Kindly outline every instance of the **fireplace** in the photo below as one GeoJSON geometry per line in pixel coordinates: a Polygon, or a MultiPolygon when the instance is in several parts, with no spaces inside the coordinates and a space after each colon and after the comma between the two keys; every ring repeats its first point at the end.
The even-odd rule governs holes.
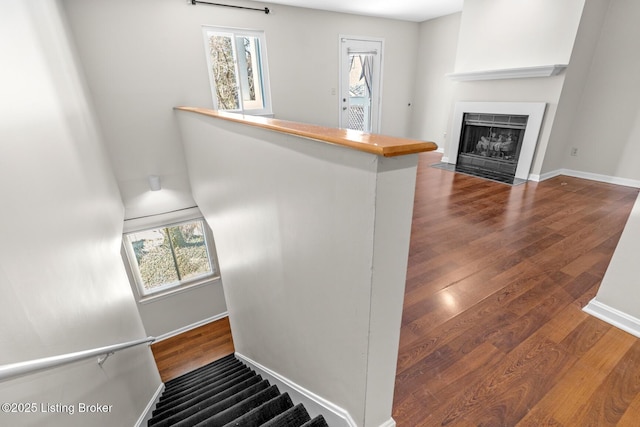
{"type": "Polygon", "coordinates": [[[451,146],[443,158],[443,162],[455,164],[455,171],[509,184],[524,183],[528,178],[540,130],[545,107],[544,103],[463,102],[458,102],[453,117],[451,146]]]}
{"type": "Polygon", "coordinates": [[[506,183],[513,184],[518,160],[527,123],[529,116],[519,115],[464,113],[462,123],[461,138],[457,156],[456,171],[478,176],[506,183]]]}

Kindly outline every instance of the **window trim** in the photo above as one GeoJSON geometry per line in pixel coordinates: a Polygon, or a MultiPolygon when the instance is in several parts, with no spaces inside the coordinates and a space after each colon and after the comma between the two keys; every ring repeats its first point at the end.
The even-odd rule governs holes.
{"type": "MultiPolygon", "coordinates": [[[[211,59],[209,44],[209,33],[213,32],[231,35],[234,41],[234,52],[236,48],[235,40],[238,35],[245,35],[258,38],[260,41],[260,57],[258,62],[261,64],[261,75],[262,95],[264,107],[259,109],[253,108],[244,108],[244,101],[240,99],[241,108],[237,110],[223,110],[226,111],[252,115],[263,115],[268,116],[273,114],[271,96],[267,49],[265,32],[261,30],[244,29],[240,28],[203,25],[202,28],[203,42],[207,67],[207,74],[209,78],[211,94],[213,102],[214,109],[218,111],[218,102],[215,81],[212,70],[213,65],[211,59]]],[[[236,77],[239,77],[238,62],[236,57],[235,61],[236,77]]]]}
{"type": "Polygon", "coordinates": [[[220,280],[220,274],[213,236],[212,232],[203,216],[186,215],[188,216],[181,218],[171,218],[174,220],[156,221],[144,221],[136,226],[125,226],[122,238],[122,256],[132,288],[134,289],[138,302],[143,303],[162,298],[201,286],[207,285],[220,280]],[[133,233],[162,228],[170,227],[196,221],[202,221],[203,225],[206,247],[213,273],[200,275],[183,281],[173,282],[172,284],[159,286],[152,291],[145,291],[143,282],[141,278],[136,258],[131,245],[128,242],[126,236],[133,233]]]}

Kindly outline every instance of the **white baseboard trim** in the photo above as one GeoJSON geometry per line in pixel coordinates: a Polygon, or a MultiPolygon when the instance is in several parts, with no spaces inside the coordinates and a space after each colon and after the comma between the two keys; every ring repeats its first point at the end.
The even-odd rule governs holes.
{"type": "Polygon", "coordinates": [[[148,403],[145,409],[134,426],[135,427],[139,427],[148,426],[148,421],[152,418],[152,413],[156,406],[165,387],[164,383],[161,383],[160,385],[148,403]]]}
{"type": "Polygon", "coordinates": [[[541,175],[530,175],[530,179],[534,181],[543,181],[560,175],[564,175],[579,178],[618,185],[636,188],[640,188],[640,180],[629,179],[625,178],[611,176],[579,171],[568,169],[559,169],[554,171],[548,172],[541,175]]]}
{"type": "Polygon", "coordinates": [[[560,170],[556,170],[556,171],[549,172],[541,175],[537,174],[530,174],[528,178],[531,181],[540,182],[554,177],[562,174],[560,170]]]}
{"type": "Polygon", "coordinates": [[[394,419],[392,418],[391,418],[384,423],[380,425],[382,426],[379,427],[396,427],[396,423],[394,419]]]}
{"type": "MultiPolygon", "coordinates": [[[[335,427],[358,427],[356,423],[348,412],[344,409],[323,398],[266,367],[241,354],[236,351],[235,355],[264,378],[278,387],[281,392],[288,392],[294,404],[302,403],[309,413],[312,418],[318,415],[323,415],[328,425],[335,427]]],[[[394,421],[393,426],[396,426],[394,421]]]]}
{"type": "Polygon", "coordinates": [[[582,310],[620,329],[640,338],[640,319],[636,318],[600,302],[593,298],[582,310]]]}
{"type": "Polygon", "coordinates": [[[207,324],[221,319],[227,317],[228,317],[228,311],[219,314],[183,327],[167,333],[157,336],[154,342],[158,342],[175,336],[188,331],[207,324]]]}

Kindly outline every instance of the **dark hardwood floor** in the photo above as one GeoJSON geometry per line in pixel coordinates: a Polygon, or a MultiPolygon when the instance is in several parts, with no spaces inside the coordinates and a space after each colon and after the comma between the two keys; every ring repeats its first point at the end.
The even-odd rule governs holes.
{"type": "MultiPolygon", "coordinates": [[[[640,426],[640,340],[584,313],[582,309],[595,295],[639,190],[562,176],[539,183],[531,182],[514,187],[429,167],[441,159],[438,153],[425,153],[420,156],[395,390],[393,416],[399,427],[434,426],[640,426]]],[[[177,337],[152,346],[164,381],[205,363],[192,360],[220,343],[223,349],[215,358],[234,351],[227,324],[227,332],[194,331],[195,338],[177,337]],[[202,347],[190,340],[201,339],[202,347]]]]}
{"type": "Polygon", "coordinates": [[[189,372],[234,352],[234,347],[228,317],[218,320],[151,345],[152,352],[163,382],[168,381],[185,373],[189,372]]]}
{"type": "Polygon", "coordinates": [[[582,312],[582,307],[594,297],[639,190],[562,176],[539,183],[531,182],[515,187],[428,167],[440,159],[437,153],[426,153],[420,157],[397,372],[393,416],[399,427],[430,426],[640,426],[640,340],[582,312]]]}

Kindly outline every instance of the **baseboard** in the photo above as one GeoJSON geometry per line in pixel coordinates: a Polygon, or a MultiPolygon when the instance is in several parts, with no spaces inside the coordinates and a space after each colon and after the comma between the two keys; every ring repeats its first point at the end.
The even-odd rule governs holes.
{"type": "MultiPolygon", "coordinates": [[[[357,425],[349,413],[344,409],[321,397],[277,373],[266,367],[241,354],[236,351],[235,355],[264,378],[268,380],[279,388],[281,392],[288,392],[294,404],[302,403],[309,413],[312,418],[318,415],[323,415],[329,426],[336,427],[357,427],[357,425]]],[[[395,426],[395,421],[393,425],[389,424],[389,427],[395,426]]]]}
{"type": "Polygon", "coordinates": [[[161,383],[149,402],[146,407],[144,411],[139,418],[134,427],[138,427],[147,426],[150,419],[151,419],[153,410],[154,410],[163,392],[165,387],[164,383],[161,383]]]}
{"type": "Polygon", "coordinates": [[[582,310],[610,324],[635,336],[640,338],[640,319],[636,318],[600,302],[593,298],[582,310]]]}
{"type": "Polygon", "coordinates": [[[228,317],[228,312],[226,311],[215,316],[205,319],[175,330],[161,335],[157,336],[154,342],[156,343],[163,340],[176,336],[180,334],[196,328],[221,319],[228,317]]]}
{"type": "Polygon", "coordinates": [[[611,176],[598,174],[567,169],[559,169],[540,175],[530,175],[530,179],[534,181],[543,181],[560,175],[564,175],[579,178],[617,185],[626,186],[636,188],[640,188],[640,180],[636,180],[611,176]]]}
{"type": "Polygon", "coordinates": [[[392,418],[391,418],[384,423],[380,425],[382,426],[379,427],[396,427],[396,423],[394,419],[392,418]]]}
{"type": "Polygon", "coordinates": [[[528,178],[531,181],[540,182],[563,174],[561,170],[558,170],[550,172],[541,175],[537,174],[530,174],[528,178]]]}

